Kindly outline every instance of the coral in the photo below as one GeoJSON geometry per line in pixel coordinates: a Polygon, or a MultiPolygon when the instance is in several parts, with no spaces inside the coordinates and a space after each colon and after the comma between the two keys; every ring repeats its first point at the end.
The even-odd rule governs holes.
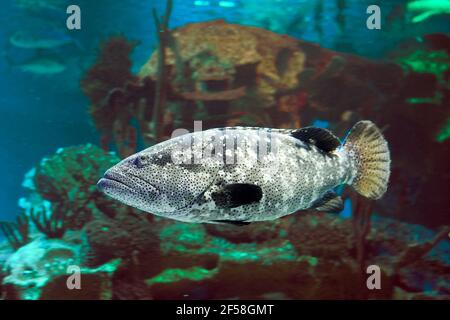
{"type": "Polygon", "coordinates": [[[99,107],[97,104],[106,97],[111,90],[122,87],[128,81],[133,81],[134,78],[130,71],[133,62],[128,58],[135,45],[135,43],[129,41],[122,36],[115,36],[103,43],[101,45],[96,62],[87,72],[85,76],[81,81],[81,87],[84,93],[90,98],[94,108],[99,107]]]}
{"type": "Polygon", "coordinates": [[[80,229],[84,224],[95,216],[114,215],[122,206],[104,196],[97,190],[96,183],[106,170],[117,163],[119,159],[112,154],[108,153],[93,145],[88,144],[61,149],[53,156],[43,159],[34,172],[33,183],[36,191],[42,198],[51,202],[51,210],[39,210],[31,208],[30,216],[40,230],[55,236],[61,235],[65,229],[80,229]]]}
{"type": "Polygon", "coordinates": [[[96,220],[87,224],[83,231],[65,235],[64,241],[39,238],[6,257],[3,287],[6,298],[59,299],[73,298],[112,299],[258,299],[271,297],[274,290],[285,299],[406,299],[414,298],[447,299],[449,294],[448,241],[443,241],[448,235],[448,228],[439,233],[374,215],[365,243],[366,263],[380,265],[382,272],[382,289],[373,291],[366,288],[365,281],[356,281],[362,275],[357,257],[354,230],[351,220],[324,213],[302,213],[282,219],[277,225],[281,232],[262,232],[268,228],[263,224],[245,235],[245,228],[233,233],[229,230],[222,233],[208,226],[151,219],[130,212],[118,214],[114,219],[96,220]],[[68,275],[64,272],[69,264],[79,265],[82,271],[82,290],[67,290],[65,285],[68,275]],[[96,263],[92,264],[91,257],[97,258],[96,263]],[[83,248],[91,250],[87,255],[83,248]]]}
{"type": "MultiPolygon", "coordinates": [[[[298,75],[302,70],[304,55],[297,47],[296,40],[278,35],[269,31],[232,24],[228,24],[222,21],[209,22],[192,24],[172,30],[173,45],[167,49],[166,60],[169,72],[169,82],[171,95],[186,100],[193,100],[202,102],[207,113],[203,119],[211,122],[207,127],[217,125],[213,120],[215,116],[240,110],[239,106],[244,102],[250,109],[248,116],[258,118],[258,114],[251,111],[252,106],[260,110],[272,107],[277,108],[278,99],[294,92],[298,84],[298,75]],[[289,68],[282,67],[289,64],[289,68]]],[[[148,62],[144,65],[139,74],[140,78],[147,78],[156,79],[158,72],[158,64],[159,54],[155,53],[148,62]]],[[[191,119],[181,119],[185,123],[189,123],[191,119]]],[[[294,113],[290,117],[298,118],[294,113]]],[[[269,124],[261,122],[260,125],[269,124]]],[[[225,125],[223,120],[221,126],[225,125]]]]}
{"type": "Polygon", "coordinates": [[[117,267],[119,261],[114,261],[94,269],[81,267],[83,262],[80,252],[80,246],[75,245],[59,240],[37,239],[27,245],[22,247],[9,257],[4,266],[4,270],[5,276],[3,280],[3,285],[6,299],[23,299],[27,300],[46,299],[111,299],[111,293],[108,294],[108,289],[111,284],[110,277],[117,267]],[[67,270],[69,266],[79,266],[81,274],[81,284],[82,290],[71,290],[67,287],[66,282],[71,273],[67,270]]]}

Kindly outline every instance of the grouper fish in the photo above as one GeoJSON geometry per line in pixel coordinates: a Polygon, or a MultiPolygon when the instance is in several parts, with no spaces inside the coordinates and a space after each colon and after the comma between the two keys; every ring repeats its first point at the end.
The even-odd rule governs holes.
{"type": "Polygon", "coordinates": [[[341,184],[350,185],[360,194],[370,199],[379,199],[386,192],[390,173],[390,155],[387,143],[379,129],[371,121],[359,121],[350,131],[342,144],[336,136],[326,129],[309,127],[294,130],[247,127],[220,128],[185,134],[155,145],[128,157],[109,169],[98,182],[99,189],[106,194],[128,205],[153,214],[185,222],[202,223],[224,223],[243,225],[257,221],[273,220],[300,210],[310,209],[328,212],[340,212],[343,208],[343,200],[332,190],[341,184]]]}

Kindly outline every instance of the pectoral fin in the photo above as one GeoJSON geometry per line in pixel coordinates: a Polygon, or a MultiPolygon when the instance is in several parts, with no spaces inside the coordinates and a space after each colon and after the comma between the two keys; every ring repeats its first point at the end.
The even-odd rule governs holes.
{"type": "Polygon", "coordinates": [[[324,196],[316,201],[311,208],[318,211],[330,212],[337,213],[343,210],[344,206],[344,204],[342,198],[332,191],[328,191],[324,196]]]}

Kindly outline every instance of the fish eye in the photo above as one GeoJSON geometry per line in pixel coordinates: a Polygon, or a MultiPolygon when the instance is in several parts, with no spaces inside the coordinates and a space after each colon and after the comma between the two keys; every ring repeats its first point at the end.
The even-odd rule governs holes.
{"type": "Polygon", "coordinates": [[[147,155],[139,155],[135,157],[132,162],[137,168],[140,168],[146,165],[150,157],[147,155]]]}

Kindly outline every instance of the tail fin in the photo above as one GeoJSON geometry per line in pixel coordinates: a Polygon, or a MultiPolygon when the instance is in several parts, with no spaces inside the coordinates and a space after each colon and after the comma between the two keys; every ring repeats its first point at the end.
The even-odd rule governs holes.
{"type": "Polygon", "coordinates": [[[377,126],[370,121],[360,121],[353,126],[344,143],[344,147],[354,162],[356,169],[356,175],[351,184],[354,189],[360,194],[370,199],[380,199],[386,191],[390,174],[390,154],[387,143],[377,126]]]}

